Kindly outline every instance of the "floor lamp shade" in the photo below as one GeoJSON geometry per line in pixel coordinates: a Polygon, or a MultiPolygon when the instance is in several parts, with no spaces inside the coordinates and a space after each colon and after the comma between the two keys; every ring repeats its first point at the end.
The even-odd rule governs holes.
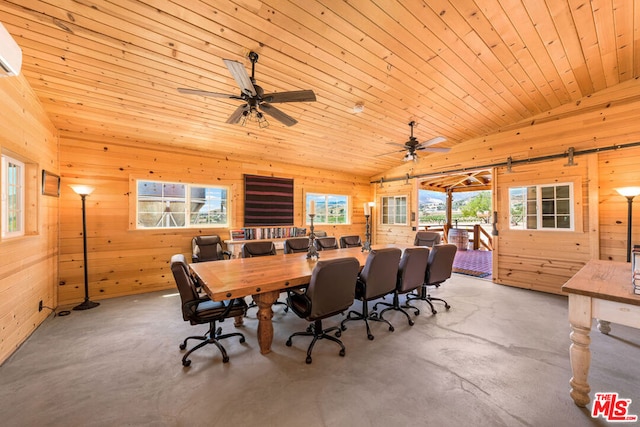
{"type": "Polygon", "coordinates": [[[93,192],[94,187],[83,185],[69,185],[81,198],[82,202],[82,223],[83,227],[82,234],[83,239],[84,271],[84,301],[72,309],[77,310],[85,310],[97,307],[99,303],[90,301],[89,297],[88,280],[87,253],[87,244],[86,221],[86,211],[85,200],[87,196],[93,192]]]}
{"type": "Polygon", "coordinates": [[[615,189],[621,195],[627,198],[628,203],[627,234],[627,254],[626,261],[629,262],[631,261],[632,233],[632,206],[634,197],[640,194],[640,187],[624,187],[615,189]]]}

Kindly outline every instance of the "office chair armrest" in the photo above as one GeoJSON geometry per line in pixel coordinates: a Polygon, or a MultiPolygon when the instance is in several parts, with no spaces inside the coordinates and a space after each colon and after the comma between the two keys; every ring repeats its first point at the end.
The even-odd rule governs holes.
{"type": "Polygon", "coordinates": [[[211,299],[207,296],[200,296],[198,299],[185,302],[183,305],[184,309],[185,308],[190,312],[194,314],[196,313],[197,308],[200,303],[205,302],[210,300],[211,299]]]}
{"type": "Polygon", "coordinates": [[[231,259],[231,255],[232,255],[230,251],[224,251],[222,252],[223,256],[223,260],[226,255],[227,258],[225,259],[231,259]]]}
{"type": "Polygon", "coordinates": [[[311,301],[305,293],[296,292],[299,290],[288,289],[287,292],[287,303],[289,306],[299,317],[304,318],[308,316],[311,312],[311,301]]]}
{"type": "Polygon", "coordinates": [[[195,254],[192,254],[192,262],[195,263],[199,262],[199,256],[195,254]]]}

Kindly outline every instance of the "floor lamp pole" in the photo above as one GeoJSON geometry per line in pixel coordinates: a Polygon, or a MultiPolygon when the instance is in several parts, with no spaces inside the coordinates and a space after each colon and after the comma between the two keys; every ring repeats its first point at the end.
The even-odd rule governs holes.
{"type": "Polygon", "coordinates": [[[74,307],[73,310],[87,310],[99,306],[99,303],[90,301],[89,296],[88,280],[87,253],[87,244],[86,221],[86,210],[85,201],[86,197],[93,191],[93,187],[83,186],[77,186],[71,186],[76,193],[80,195],[82,203],[83,244],[84,266],[84,301],[80,304],[74,307]]]}
{"type": "Polygon", "coordinates": [[[626,196],[628,201],[628,218],[627,225],[628,223],[627,232],[627,257],[626,261],[629,262],[631,261],[631,250],[632,242],[631,244],[632,236],[632,205],[634,196],[626,196]]]}
{"type": "Polygon", "coordinates": [[[640,195],[640,187],[624,187],[614,189],[621,195],[627,198],[628,204],[627,232],[627,255],[626,259],[628,263],[631,261],[632,235],[632,205],[634,197],[640,195]]]}

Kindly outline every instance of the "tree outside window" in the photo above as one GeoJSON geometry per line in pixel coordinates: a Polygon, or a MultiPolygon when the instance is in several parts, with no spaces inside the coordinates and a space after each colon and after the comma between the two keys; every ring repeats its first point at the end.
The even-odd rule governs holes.
{"type": "Polygon", "coordinates": [[[315,193],[306,193],[306,211],[307,215],[306,224],[310,224],[310,219],[308,215],[311,210],[311,200],[315,205],[315,211],[314,224],[349,224],[348,205],[348,196],[344,195],[325,194],[315,193]]]}

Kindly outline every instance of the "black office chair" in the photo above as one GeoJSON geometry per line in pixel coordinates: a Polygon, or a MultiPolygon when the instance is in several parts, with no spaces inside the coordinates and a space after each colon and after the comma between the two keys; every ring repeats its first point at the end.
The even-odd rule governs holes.
{"type": "Polygon", "coordinates": [[[441,244],[441,235],[439,232],[427,231],[418,231],[415,236],[414,241],[414,246],[426,246],[431,247],[437,244],[441,244]]]}
{"type": "Polygon", "coordinates": [[[307,350],[306,364],[310,364],[312,360],[311,353],[316,342],[321,339],[326,339],[336,342],[340,347],[339,356],[345,356],[345,347],[340,339],[341,331],[339,326],[330,327],[325,329],[322,324],[322,319],[333,316],[346,310],[354,303],[355,286],[359,267],[358,259],[351,257],[329,260],[322,260],[318,261],[312,273],[309,285],[304,293],[289,292],[287,300],[293,312],[300,317],[313,322],[304,332],[295,332],[286,340],[286,345],[290,347],[294,336],[312,336],[313,338],[307,350]],[[328,334],[333,331],[337,331],[335,337],[328,334]]]}
{"type": "Polygon", "coordinates": [[[317,238],[323,237],[327,237],[327,233],[326,231],[316,230],[314,232],[314,236],[317,238]]]}
{"type": "Polygon", "coordinates": [[[428,286],[433,286],[438,287],[451,276],[453,269],[453,263],[457,249],[456,245],[452,244],[440,244],[432,247],[429,256],[424,282],[419,295],[407,294],[407,303],[412,300],[419,300],[426,301],[429,305],[433,314],[437,313],[432,301],[438,301],[443,302],[447,311],[452,307],[443,299],[430,296],[428,290],[428,286]]]}
{"type": "Polygon", "coordinates": [[[255,257],[276,255],[277,253],[275,245],[272,241],[266,240],[255,240],[253,241],[248,241],[243,244],[241,248],[241,254],[242,258],[248,258],[255,257]]]}
{"type": "Polygon", "coordinates": [[[224,364],[230,360],[225,349],[219,340],[234,336],[240,336],[240,343],[245,343],[245,336],[238,332],[223,334],[221,327],[216,328],[216,320],[221,322],[225,319],[244,315],[247,308],[245,301],[241,298],[223,302],[215,302],[206,297],[199,296],[196,290],[195,284],[189,272],[184,254],[176,254],[171,257],[171,269],[181,298],[183,319],[194,325],[209,323],[209,328],[205,335],[187,337],[180,346],[181,350],[185,350],[189,339],[197,339],[203,341],[186,352],[182,359],[183,366],[188,367],[191,363],[189,356],[196,350],[208,344],[214,344],[221,352],[224,364]]]}
{"type": "Polygon", "coordinates": [[[361,247],[362,245],[361,237],[358,235],[350,235],[346,236],[341,236],[340,239],[340,247],[343,248],[357,247],[361,247]]]}
{"type": "Polygon", "coordinates": [[[315,240],[315,244],[317,251],[324,251],[328,250],[339,249],[338,240],[334,237],[321,237],[316,239],[315,240]]]}
{"type": "Polygon", "coordinates": [[[374,321],[383,322],[389,325],[389,331],[394,331],[393,325],[385,319],[381,318],[376,312],[369,313],[367,302],[381,297],[394,291],[396,286],[397,276],[401,254],[401,250],[397,248],[372,249],[368,256],[364,267],[357,280],[356,287],[355,298],[362,301],[362,314],[355,311],[349,311],[346,318],[341,323],[342,331],[346,330],[345,323],[352,320],[364,320],[366,327],[368,340],[375,339],[370,330],[369,321],[374,321]]]}
{"type": "MultiPolygon", "coordinates": [[[[277,255],[277,251],[275,245],[272,241],[264,240],[257,240],[253,241],[248,241],[243,244],[241,248],[241,254],[242,258],[246,258],[277,255]]],[[[285,302],[275,301],[273,305],[285,305],[284,311],[287,312],[289,308],[285,302]]],[[[258,306],[253,300],[248,307],[251,308],[258,306]]]]}
{"type": "Polygon", "coordinates": [[[223,250],[221,238],[217,235],[208,235],[206,236],[195,236],[192,240],[192,262],[216,261],[224,259],[231,259],[231,253],[223,250]]]}
{"type": "MultiPolygon", "coordinates": [[[[409,325],[413,326],[414,322],[406,311],[400,306],[399,297],[402,294],[406,294],[420,287],[424,282],[429,254],[429,248],[423,247],[418,247],[414,248],[409,248],[405,249],[400,261],[395,290],[393,296],[393,303],[379,302],[374,305],[374,312],[379,304],[388,307],[382,310],[379,315],[383,317],[384,313],[390,310],[396,310],[401,312],[407,317],[409,325]]],[[[419,315],[419,309],[406,303],[405,308],[411,308],[415,310],[415,315],[419,315]]]]}
{"type": "Polygon", "coordinates": [[[285,241],[283,246],[285,254],[307,252],[309,248],[310,241],[309,237],[296,237],[294,238],[290,238],[285,241]]]}

